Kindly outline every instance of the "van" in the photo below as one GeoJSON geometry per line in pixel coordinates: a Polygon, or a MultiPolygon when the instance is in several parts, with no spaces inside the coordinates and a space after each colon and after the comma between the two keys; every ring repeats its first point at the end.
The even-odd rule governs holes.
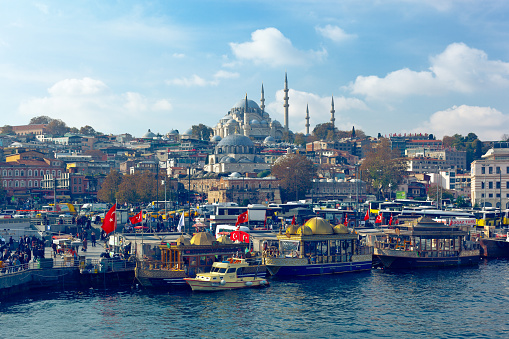
{"type": "MultiPolygon", "coordinates": [[[[216,230],[215,235],[217,240],[218,239],[223,235],[225,235],[229,236],[229,234],[233,231],[237,230],[238,226],[230,225],[218,225],[216,226],[216,230]]],[[[239,230],[243,232],[249,233],[250,231],[249,227],[245,226],[240,226],[239,230]]]]}

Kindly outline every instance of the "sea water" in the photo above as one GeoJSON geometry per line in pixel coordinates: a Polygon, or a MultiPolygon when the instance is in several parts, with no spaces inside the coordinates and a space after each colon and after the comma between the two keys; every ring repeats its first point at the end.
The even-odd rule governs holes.
{"type": "Polygon", "coordinates": [[[268,288],[206,293],[194,293],[189,290],[156,292],[133,288],[128,290],[104,290],[98,289],[63,291],[44,291],[16,296],[0,303],[0,338],[196,338],[331,338],[509,338],[509,261],[493,260],[483,262],[474,267],[427,269],[404,271],[373,270],[368,272],[281,280],[270,279],[271,284],[268,288]]]}

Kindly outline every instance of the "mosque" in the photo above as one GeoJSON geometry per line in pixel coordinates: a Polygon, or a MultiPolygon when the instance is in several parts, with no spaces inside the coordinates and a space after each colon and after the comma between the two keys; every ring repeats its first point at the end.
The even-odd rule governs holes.
{"type": "Polygon", "coordinates": [[[276,120],[272,120],[269,115],[265,110],[264,88],[262,83],[260,106],[254,101],[247,98],[247,93],[244,99],[239,101],[218,123],[213,129],[214,133],[212,137],[212,141],[218,141],[230,135],[238,133],[247,137],[256,142],[263,142],[267,138],[278,141],[282,140],[285,132],[288,132],[288,110],[289,104],[287,75],[285,73],[285,95],[284,100],[285,116],[284,126],[276,120]]]}

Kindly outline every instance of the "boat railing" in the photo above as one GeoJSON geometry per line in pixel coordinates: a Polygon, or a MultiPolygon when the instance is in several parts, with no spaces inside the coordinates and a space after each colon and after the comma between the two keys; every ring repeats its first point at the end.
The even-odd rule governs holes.
{"type": "Polygon", "coordinates": [[[167,262],[163,262],[155,260],[144,260],[142,261],[138,261],[137,263],[137,267],[141,269],[150,270],[156,270],[177,271],[181,271],[186,270],[186,266],[182,263],[167,262]]]}

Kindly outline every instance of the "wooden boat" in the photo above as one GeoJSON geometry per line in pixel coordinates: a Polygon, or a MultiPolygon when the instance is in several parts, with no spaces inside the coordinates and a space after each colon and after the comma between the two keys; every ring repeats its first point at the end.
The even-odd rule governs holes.
{"type": "Polygon", "coordinates": [[[422,217],[414,221],[399,225],[393,229],[388,229],[384,231],[385,235],[382,239],[375,242],[374,254],[384,268],[388,268],[403,269],[425,267],[454,266],[478,264],[480,257],[479,242],[468,241],[469,236],[467,231],[461,229],[461,226],[451,226],[440,223],[426,217],[422,217]]]}
{"type": "MultiPolygon", "coordinates": [[[[184,287],[187,285],[183,278],[194,278],[197,274],[209,272],[214,262],[220,262],[232,257],[245,253],[248,244],[244,243],[234,243],[225,237],[217,239],[211,234],[206,232],[201,232],[194,235],[191,240],[181,237],[174,243],[165,243],[158,246],[160,251],[160,257],[156,260],[146,260],[138,261],[135,273],[137,279],[143,287],[154,288],[165,288],[184,287]]],[[[245,270],[252,270],[251,274],[258,270],[258,274],[263,275],[267,271],[264,266],[256,267],[252,266],[245,270]]]]}
{"type": "Polygon", "coordinates": [[[264,273],[259,275],[257,271],[249,270],[250,266],[246,259],[240,258],[230,258],[221,262],[217,262],[213,263],[211,271],[207,273],[198,273],[195,278],[184,278],[184,279],[194,291],[212,291],[227,290],[254,287],[263,287],[269,285],[264,273]]]}
{"type": "Polygon", "coordinates": [[[370,270],[372,265],[372,248],[360,246],[357,234],[350,232],[346,226],[340,225],[332,227],[326,219],[317,217],[309,219],[303,226],[289,226],[285,233],[278,234],[279,248],[268,248],[263,251],[263,258],[269,273],[274,276],[288,277],[342,273],[370,270]]]}
{"type": "Polygon", "coordinates": [[[486,238],[481,237],[479,240],[481,251],[481,256],[487,258],[509,258],[509,237],[505,234],[496,233],[490,237],[486,238]]]}

